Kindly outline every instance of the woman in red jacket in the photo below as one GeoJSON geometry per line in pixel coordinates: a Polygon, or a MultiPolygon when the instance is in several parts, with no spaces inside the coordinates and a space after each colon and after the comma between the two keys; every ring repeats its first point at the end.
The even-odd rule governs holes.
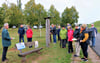
{"type": "Polygon", "coordinates": [[[73,48],[72,43],[73,39],[72,41],[73,37],[73,32],[75,31],[73,31],[71,26],[68,26],[68,53],[73,53],[73,48]]]}
{"type": "MultiPolygon", "coordinates": [[[[33,32],[30,26],[28,26],[28,28],[26,32],[27,38],[27,42],[32,42],[32,38],[33,32]]],[[[30,49],[32,46],[29,46],[30,49]]]]}

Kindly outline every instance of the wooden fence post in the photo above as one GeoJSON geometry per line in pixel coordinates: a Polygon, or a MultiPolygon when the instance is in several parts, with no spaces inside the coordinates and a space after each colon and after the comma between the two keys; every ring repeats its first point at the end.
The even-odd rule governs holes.
{"type": "Polygon", "coordinates": [[[45,18],[46,20],[46,47],[49,47],[50,43],[50,18],[52,17],[47,17],[45,18]]]}

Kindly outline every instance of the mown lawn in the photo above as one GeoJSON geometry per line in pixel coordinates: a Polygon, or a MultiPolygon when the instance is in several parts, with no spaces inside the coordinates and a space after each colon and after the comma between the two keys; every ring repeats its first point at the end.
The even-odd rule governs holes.
{"type": "MultiPolygon", "coordinates": [[[[45,37],[45,29],[42,29],[42,35],[40,38],[39,34],[39,30],[37,29],[33,29],[33,41],[37,41],[35,40],[39,41],[39,47],[43,47],[43,50],[41,50],[41,54],[34,53],[29,55],[26,57],[27,59],[26,63],[36,63],[34,62],[41,63],[71,63],[71,60],[72,54],[68,54],[67,52],[68,48],[63,49],[59,47],[59,42],[56,43],[58,44],[55,44],[51,43],[49,48],[46,47],[46,43],[45,40],[46,42],[45,37]]],[[[18,33],[17,34],[18,29],[9,29],[9,32],[11,37],[16,37],[14,38],[16,39],[12,40],[12,44],[9,48],[9,49],[7,56],[8,60],[9,58],[9,62],[7,63],[21,63],[21,58],[19,57],[18,56],[19,51],[14,49],[15,45],[15,44],[19,42],[18,33]]],[[[1,40],[0,45],[0,61],[1,63],[2,52],[2,48],[1,33],[1,29],[0,31],[0,42],[1,40]]],[[[23,52],[34,49],[34,47],[32,48],[26,48],[22,50],[23,52]]],[[[27,42],[26,35],[24,38],[26,43],[27,42]]]]}

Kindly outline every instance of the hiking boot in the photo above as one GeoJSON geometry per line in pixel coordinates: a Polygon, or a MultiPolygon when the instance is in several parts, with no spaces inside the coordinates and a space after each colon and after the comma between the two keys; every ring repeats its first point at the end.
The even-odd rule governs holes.
{"type": "Polygon", "coordinates": [[[74,55],[74,57],[80,57],[78,55],[74,55]]]}
{"type": "Polygon", "coordinates": [[[29,46],[29,48],[32,48],[32,46],[29,46]]]}
{"type": "Polygon", "coordinates": [[[81,60],[84,60],[86,58],[81,58],[81,60]]]}
{"type": "Polygon", "coordinates": [[[82,60],[86,62],[89,60],[87,59],[82,60]]]}
{"type": "Polygon", "coordinates": [[[7,60],[3,61],[1,62],[3,63],[7,63],[9,61],[7,60]]]}

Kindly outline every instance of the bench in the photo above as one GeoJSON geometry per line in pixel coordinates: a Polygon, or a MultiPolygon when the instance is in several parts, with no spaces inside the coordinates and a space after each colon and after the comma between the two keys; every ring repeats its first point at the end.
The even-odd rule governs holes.
{"type": "MultiPolygon", "coordinates": [[[[38,52],[44,48],[35,48],[35,49],[22,53],[22,50],[18,50],[21,52],[17,55],[20,57],[22,57],[22,63],[24,63],[26,60],[26,56],[33,53],[40,53],[38,52]]],[[[35,42],[28,42],[26,43],[25,44],[26,47],[32,46],[35,46],[35,42]]],[[[17,48],[16,45],[15,48],[17,48]]]]}

